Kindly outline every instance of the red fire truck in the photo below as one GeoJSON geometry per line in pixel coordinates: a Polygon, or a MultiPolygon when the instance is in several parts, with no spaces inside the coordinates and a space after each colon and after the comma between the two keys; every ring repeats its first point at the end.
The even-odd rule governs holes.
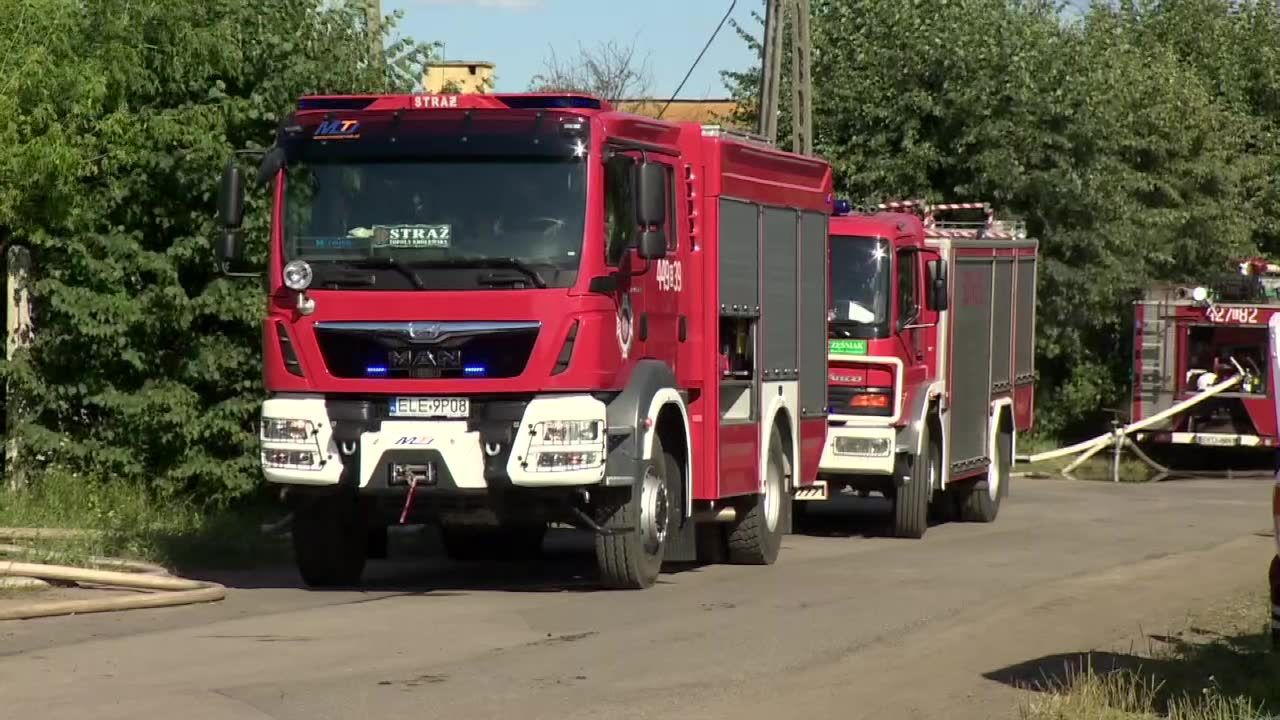
{"type": "MultiPolygon", "coordinates": [[[[263,328],[266,399],[261,410],[261,461],[266,480],[291,488],[295,557],[306,583],[318,586],[356,583],[393,522],[437,524],[448,554],[460,559],[540,546],[548,523],[565,523],[594,532],[601,581],[610,588],[652,586],[663,562],[718,557],[745,564],[772,564],[790,521],[791,493],[813,483],[826,429],[826,246],[832,182],[829,164],[712,127],[662,121],[615,111],[600,100],[578,94],[305,97],[258,169],[259,182],[272,182],[273,219],[266,279],[268,309],[263,328]]],[[[243,193],[240,168],[228,163],[220,201],[224,270],[239,262],[243,193]]]]}
{"type": "Polygon", "coordinates": [[[1172,415],[1152,428],[1134,434],[1135,441],[1154,448],[1174,446],[1209,446],[1248,449],[1275,447],[1280,439],[1269,384],[1268,321],[1280,308],[1280,266],[1257,258],[1240,262],[1236,272],[1225,272],[1203,285],[1158,284],[1147,289],[1144,297],[1135,303],[1132,423],[1151,418],[1223,381],[1240,375],[1239,384],[1172,415]]]}
{"type": "Polygon", "coordinates": [[[1027,238],[1023,224],[996,220],[989,205],[982,203],[931,205],[913,201],[886,204],[871,212],[850,213],[842,200],[830,225],[831,289],[829,395],[830,428],[821,459],[817,486],[798,495],[797,500],[827,500],[840,490],[881,493],[893,502],[892,533],[898,537],[922,538],[931,514],[991,523],[1008,488],[1016,434],[1030,429],[1033,422],[1035,305],[1038,243],[1027,238]],[[979,211],[985,214],[980,221],[943,222],[938,214],[979,211]]]}

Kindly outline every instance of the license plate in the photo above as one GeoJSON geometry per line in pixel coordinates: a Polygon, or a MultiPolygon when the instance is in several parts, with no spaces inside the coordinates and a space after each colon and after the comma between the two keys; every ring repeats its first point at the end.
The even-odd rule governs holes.
{"type": "Polygon", "coordinates": [[[1233,446],[1237,444],[1237,440],[1236,436],[1230,435],[1197,435],[1196,439],[1197,443],[1202,445],[1223,446],[1233,446]]]}
{"type": "Polygon", "coordinates": [[[392,417],[438,418],[466,419],[470,413],[469,398],[449,397],[396,397],[391,399],[389,411],[392,417]]]}

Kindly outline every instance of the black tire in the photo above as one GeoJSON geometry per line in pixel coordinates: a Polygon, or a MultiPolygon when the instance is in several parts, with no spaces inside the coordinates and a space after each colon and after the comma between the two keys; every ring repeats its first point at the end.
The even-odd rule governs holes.
{"type": "Polygon", "coordinates": [[[989,523],[994,522],[998,515],[1002,496],[1007,495],[1011,472],[1011,454],[1012,436],[1002,429],[996,443],[996,456],[992,461],[997,474],[998,484],[997,492],[993,496],[989,490],[990,486],[988,479],[978,479],[959,494],[959,510],[961,519],[966,522],[989,523]]]}
{"type": "Polygon", "coordinates": [[[545,524],[499,526],[499,527],[452,525],[444,524],[439,529],[442,548],[449,559],[459,562],[493,562],[531,560],[540,556],[546,530],[545,524]]]}
{"type": "Polygon", "coordinates": [[[788,519],[792,502],[786,486],[786,476],[787,460],[777,427],[771,434],[767,460],[765,493],[752,497],[745,513],[740,510],[737,518],[730,526],[727,540],[729,561],[733,564],[768,565],[775,562],[779,554],[783,536],[789,524],[788,519]],[[769,509],[770,500],[776,501],[776,509],[769,509]]]}
{"type": "Polygon", "coordinates": [[[305,584],[310,587],[347,587],[359,584],[367,557],[369,535],[367,517],[357,498],[345,492],[308,497],[296,508],[291,530],[295,562],[305,584]]]}
{"type": "Polygon", "coordinates": [[[608,589],[647,589],[655,583],[662,567],[666,545],[666,534],[679,527],[683,508],[675,501],[680,498],[683,479],[682,470],[676,460],[663,446],[661,436],[654,435],[653,459],[636,485],[628,489],[627,499],[601,524],[605,530],[616,530],[618,534],[596,535],[595,546],[600,583],[608,589]]]}
{"type": "Polygon", "coordinates": [[[934,452],[931,423],[924,423],[922,430],[924,436],[921,443],[924,454],[909,459],[910,467],[910,478],[906,484],[897,488],[894,496],[891,526],[891,534],[896,538],[919,539],[924,536],[928,528],[929,508],[934,489],[935,475],[938,471],[938,457],[934,452]]]}
{"type": "Polygon", "coordinates": [[[366,557],[370,559],[386,559],[389,554],[389,538],[388,527],[384,525],[371,525],[368,529],[368,539],[366,551],[366,557]]]}

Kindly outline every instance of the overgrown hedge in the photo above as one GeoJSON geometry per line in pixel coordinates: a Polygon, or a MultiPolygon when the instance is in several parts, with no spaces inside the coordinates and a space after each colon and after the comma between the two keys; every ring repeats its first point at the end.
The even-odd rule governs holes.
{"type": "MultiPolygon", "coordinates": [[[[0,242],[31,249],[35,340],[30,353],[4,369],[27,418],[15,430],[21,441],[19,463],[34,474],[51,468],[93,479],[145,482],[159,491],[221,501],[246,493],[259,477],[252,424],[261,393],[260,334],[261,286],[218,278],[213,260],[216,194],[223,165],[233,150],[268,144],[278,123],[300,93],[405,90],[429,49],[404,41],[389,42],[388,62],[372,62],[362,3],[309,0],[169,0],[143,3],[126,0],[3,0],[0,22],[0,205],[0,242]]],[[[250,251],[261,255],[265,247],[263,204],[256,201],[248,214],[250,251]]]]}
{"type": "MultiPolygon", "coordinates": [[[[1102,407],[1125,407],[1131,366],[1132,299],[1151,279],[1189,280],[1231,270],[1230,258],[1280,250],[1280,6],[1273,0],[1188,0],[1099,2],[1082,16],[1045,0],[812,0],[815,150],[835,162],[840,192],[862,204],[917,196],[939,201],[990,199],[1004,212],[1024,217],[1042,249],[1037,349],[1041,381],[1039,427],[1050,433],[1069,432],[1098,421],[1102,407]]],[[[758,70],[724,74],[744,108],[735,120],[754,124],[758,70]]],[[[738,28],[740,35],[755,48],[759,28],[738,28]]],[[[789,143],[789,111],[783,114],[779,138],[789,143]]]]}

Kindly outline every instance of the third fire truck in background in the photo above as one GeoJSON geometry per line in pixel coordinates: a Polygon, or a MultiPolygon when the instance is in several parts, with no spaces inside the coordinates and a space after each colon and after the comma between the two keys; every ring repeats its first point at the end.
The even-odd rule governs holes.
{"type": "Polygon", "coordinates": [[[1188,446],[1235,448],[1231,452],[1273,448],[1280,442],[1269,375],[1268,322],[1280,309],[1280,266],[1262,258],[1240,261],[1233,270],[1225,270],[1202,284],[1160,284],[1150,287],[1135,304],[1134,327],[1133,390],[1130,420],[1135,422],[1151,418],[1225,380],[1240,376],[1239,384],[1182,410],[1154,427],[1135,434],[1134,439],[1149,448],[1188,446]]]}
{"type": "Polygon", "coordinates": [[[819,469],[819,486],[796,497],[802,501],[829,499],[842,489],[881,493],[893,503],[892,530],[896,536],[919,538],[925,533],[931,508],[936,516],[983,522],[993,521],[1008,487],[1016,434],[1032,428],[1035,379],[1034,348],[1038,243],[1027,237],[1022,223],[996,221],[989,205],[980,203],[932,205],[912,201],[886,204],[874,212],[849,213],[845,206],[831,219],[830,258],[831,287],[829,397],[830,426],[819,469]],[[942,222],[939,213],[983,212],[977,221],[942,222]]]}

